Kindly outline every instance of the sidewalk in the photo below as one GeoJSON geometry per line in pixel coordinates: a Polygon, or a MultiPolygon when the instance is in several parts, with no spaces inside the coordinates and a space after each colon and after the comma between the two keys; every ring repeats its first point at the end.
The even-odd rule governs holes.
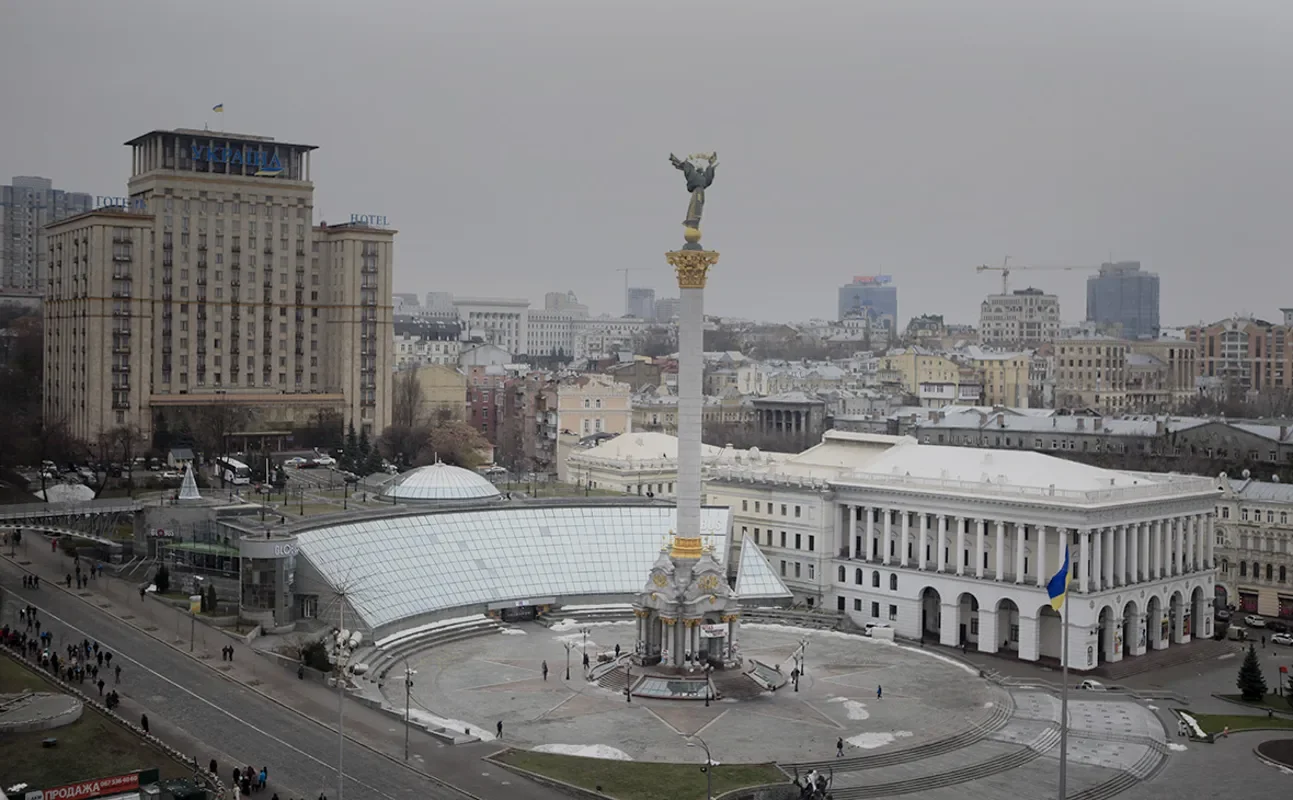
{"type": "MultiPolygon", "coordinates": [[[[66,589],[65,576],[74,570],[73,559],[60,552],[52,552],[49,538],[27,534],[14,559],[9,559],[9,548],[0,549],[0,554],[41,578],[42,584],[76,596],[177,651],[188,654],[213,670],[213,679],[220,675],[335,731],[338,711],[338,692],[318,682],[299,680],[293,672],[280,666],[233,637],[190,618],[188,614],[149,595],[141,601],[137,584],[105,575],[91,580],[86,590],[66,589]],[[222,662],[219,651],[230,644],[234,647],[234,662],[222,662]]],[[[346,739],[438,781],[442,779],[461,791],[481,797],[498,796],[502,790],[498,779],[483,775],[477,760],[503,748],[487,742],[454,746],[443,744],[415,725],[409,736],[409,761],[404,762],[404,727],[402,721],[347,698],[343,709],[346,739]]],[[[561,796],[545,787],[512,780],[505,790],[509,797],[550,800],[561,796]]],[[[82,569],[88,569],[90,562],[82,559],[82,569]]]]}

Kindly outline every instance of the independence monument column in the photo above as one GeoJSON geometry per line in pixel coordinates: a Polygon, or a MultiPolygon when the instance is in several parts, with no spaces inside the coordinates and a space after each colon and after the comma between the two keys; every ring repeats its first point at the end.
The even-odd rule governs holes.
{"type": "Polygon", "coordinates": [[[684,174],[690,198],[686,218],[683,222],[685,244],[680,250],[668,252],[665,257],[676,272],[680,294],[678,330],[679,355],[678,372],[678,477],[676,538],[700,539],[703,372],[704,292],[708,269],[718,261],[719,253],[702,249],[700,224],[705,198],[705,189],[712,184],[717,164],[716,153],[690,155],[685,161],[670,154],[670,162],[684,174]]]}

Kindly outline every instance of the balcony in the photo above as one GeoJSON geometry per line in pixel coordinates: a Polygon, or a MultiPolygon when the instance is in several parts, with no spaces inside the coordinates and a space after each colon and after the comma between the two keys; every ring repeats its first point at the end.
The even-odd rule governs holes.
{"type": "Polygon", "coordinates": [[[125,345],[114,345],[112,349],[112,354],[130,354],[130,348],[125,345]]]}
{"type": "Polygon", "coordinates": [[[114,317],[120,317],[127,318],[131,316],[131,312],[129,310],[121,309],[114,309],[113,314],[114,317]]]}
{"type": "Polygon", "coordinates": [[[132,261],[132,255],[128,253],[114,253],[112,259],[114,262],[125,263],[132,261]]]}
{"type": "Polygon", "coordinates": [[[273,251],[272,247],[268,246],[266,246],[263,251],[264,254],[268,255],[272,255],[273,251]]]}
{"type": "Polygon", "coordinates": [[[128,281],[133,279],[131,273],[114,272],[112,276],[112,280],[124,280],[128,281]]]}
{"type": "Polygon", "coordinates": [[[205,252],[208,248],[206,242],[200,242],[197,247],[198,252],[205,252]]]}
{"type": "Polygon", "coordinates": [[[241,316],[240,312],[236,309],[231,311],[230,317],[232,321],[236,322],[240,320],[241,316]]]}
{"type": "Polygon", "coordinates": [[[230,286],[235,287],[240,287],[241,283],[240,279],[236,278],[231,278],[230,282],[230,286]]]}
{"type": "Polygon", "coordinates": [[[169,251],[173,250],[174,244],[170,241],[166,241],[163,245],[164,251],[169,251]]]}
{"type": "Polygon", "coordinates": [[[133,243],[132,239],[128,236],[118,235],[114,235],[112,238],[112,242],[115,244],[131,244],[133,243]]]}
{"type": "Polygon", "coordinates": [[[241,245],[236,243],[232,245],[231,250],[232,253],[241,253],[241,245]]]}
{"type": "Polygon", "coordinates": [[[164,355],[168,355],[172,353],[172,346],[169,344],[167,344],[162,346],[162,352],[164,355]]]}
{"type": "Polygon", "coordinates": [[[112,373],[130,373],[130,368],[128,364],[114,364],[112,367],[112,373]]]}
{"type": "Polygon", "coordinates": [[[112,408],[116,410],[126,410],[130,409],[130,404],[128,400],[114,400],[112,404],[112,408]]]}
{"type": "Polygon", "coordinates": [[[131,296],[131,292],[126,289],[116,289],[111,292],[111,297],[119,299],[129,299],[131,296]]]}
{"type": "Polygon", "coordinates": [[[263,282],[263,288],[272,289],[273,286],[272,279],[265,279],[263,282]]]}
{"type": "Polygon", "coordinates": [[[163,267],[169,267],[173,266],[173,258],[168,255],[163,258],[163,267]]]}
{"type": "Polygon", "coordinates": [[[366,265],[361,268],[361,274],[372,274],[374,275],[378,273],[378,268],[374,265],[366,265]]]}

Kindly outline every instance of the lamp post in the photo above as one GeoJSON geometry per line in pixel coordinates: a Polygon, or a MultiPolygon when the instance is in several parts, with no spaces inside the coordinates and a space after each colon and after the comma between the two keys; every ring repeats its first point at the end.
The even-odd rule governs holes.
{"type": "Polygon", "coordinates": [[[631,703],[631,694],[632,682],[631,669],[632,663],[630,660],[626,667],[626,689],[625,687],[626,703],[631,703]]]}
{"type": "Polygon", "coordinates": [[[709,708],[711,699],[711,691],[710,676],[712,668],[712,665],[707,664],[705,668],[705,706],[709,708]]]}
{"type": "MultiPolygon", "coordinates": [[[[344,691],[347,674],[361,674],[362,670],[352,667],[349,662],[362,640],[362,634],[357,631],[352,632],[339,627],[325,640],[329,645],[329,654],[335,666],[338,695],[338,726],[337,799],[342,800],[344,787],[343,768],[345,735],[344,730],[344,691]]],[[[346,599],[344,595],[340,597],[339,623],[344,624],[344,606],[346,599]]]]}
{"type": "Polygon", "coordinates": [[[566,660],[565,679],[570,681],[570,653],[574,646],[573,643],[565,642],[564,645],[566,652],[566,660]]]}
{"type": "Polygon", "coordinates": [[[694,735],[690,738],[695,741],[688,741],[686,746],[691,747],[695,747],[698,741],[705,752],[706,764],[703,770],[706,774],[706,782],[707,786],[706,795],[707,800],[712,800],[713,796],[712,791],[712,771],[713,761],[710,750],[704,741],[700,736],[694,735]]]}
{"type": "Polygon", "coordinates": [[[409,668],[408,663],[406,658],[405,663],[405,684],[406,690],[405,729],[404,758],[407,763],[409,756],[409,735],[411,688],[413,684],[412,676],[417,672],[409,668]]]}

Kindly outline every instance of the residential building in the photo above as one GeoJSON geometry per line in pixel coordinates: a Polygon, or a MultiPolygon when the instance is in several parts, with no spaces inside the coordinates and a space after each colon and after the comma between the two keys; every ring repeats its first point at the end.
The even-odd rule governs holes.
{"type": "Polygon", "coordinates": [[[1226,395],[1238,393],[1237,399],[1242,399],[1244,393],[1293,389],[1293,333],[1293,328],[1286,324],[1278,325],[1252,318],[1234,317],[1203,326],[1186,328],[1186,339],[1198,346],[1198,376],[1226,395]]]}
{"type": "Polygon", "coordinates": [[[498,434],[506,404],[505,387],[509,376],[503,368],[498,366],[486,366],[466,368],[466,411],[468,424],[479,432],[492,445],[498,445],[498,434]]]}
{"type": "Polygon", "coordinates": [[[1107,414],[1118,414],[1128,409],[1127,387],[1128,375],[1128,343],[1124,340],[1100,336],[1078,339],[1063,339],[1055,342],[1056,357],[1055,378],[1055,406],[1061,408],[1095,409],[1107,414]]]}
{"type": "Polygon", "coordinates": [[[1030,377],[1032,366],[1031,354],[1024,352],[1003,352],[971,346],[957,353],[957,359],[962,365],[972,367],[980,376],[982,389],[980,401],[983,405],[1028,408],[1030,401],[1030,377]]]}
{"type": "Polygon", "coordinates": [[[529,329],[526,337],[528,344],[528,355],[541,356],[573,356],[575,349],[575,323],[583,316],[568,310],[530,310],[528,316],[529,329]]]}
{"type": "Polygon", "coordinates": [[[654,313],[653,317],[656,322],[663,323],[670,323],[675,321],[678,315],[679,305],[679,298],[673,297],[661,297],[656,300],[654,313]]]}
{"type": "Polygon", "coordinates": [[[625,306],[625,316],[649,321],[655,321],[655,289],[640,287],[630,287],[626,289],[625,306]]]}
{"type": "Polygon", "coordinates": [[[1232,479],[1223,473],[1216,481],[1221,494],[1218,500],[1216,536],[1217,570],[1216,602],[1220,606],[1232,605],[1244,614],[1255,614],[1293,622],[1293,485],[1252,479],[1245,477],[1232,479]]]}
{"type": "Polygon", "coordinates": [[[1159,338],[1150,340],[1139,340],[1129,343],[1129,360],[1134,355],[1137,366],[1128,377],[1129,403],[1134,410],[1151,411],[1173,410],[1197,396],[1198,356],[1198,344],[1180,339],[1159,338]],[[1144,358],[1153,359],[1156,374],[1153,380],[1157,388],[1150,390],[1148,381],[1137,374],[1145,363],[1144,358]]]}
{"type": "Polygon", "coordinates": [[[524,299],[480,298],[453,298],[453,305],[468,337],[475,338],[500,347],[512,353],[525,354],[529,353],[528,332],[529,301],[524,299]]]}
{"type": "Polygon", "coordinates": [[[467,378],[463,372],[454,366],[437,363],[411,366],[407,371],[397,372],[393,379],[398,380],[401,376],[411,374],[420,386],[422,398],[421,407],[415,411],[419,418],[434,423],[450,420],[463,421],[469,420],[467,378]]]}
{"type": "Polygon", "coordinates": [[[874,275],[872,276],[856,276],[851,283],[841,286],[838,293],[838,314],[837,319],[842,320],[851,316],[886,321],[889,331],[897,331],[898,319],[898,289],[893,283],[892,275],[874,275]]]}
{"type": "Polygon", "coordinates": [[[1006,294],[989,295],[981,304],[979,337],[981,344],[986,347],[1015,348],[1035,347],[1046,342],[1051,342],[1058,338],[1060,327],[1060,312],[1058,296],[1031,287],[1006,294]]]}
{"type": "Polygon", "coordinates": [[[31,176],[13,177],[11,185],[0,185],[0,291],[39,294],[45,294],[48,271],[48,248],[46,242],[46,226],[61,219],[90,211],[94,206],[91,194],[54,189],[51,179],[31,176]]]}
{"type": "Polygon", "coordinates": [[[130,424],[150,436],[159,418],[217,404],[238,404],[256,412],[248,428],[280,441],[322,408],[341,412],[344,422],[375,436],[389,424],[392,324],[393,230],[356,224],[313,226],[313,185],[310,180],[311,145],[284,143],[265,137],[180,129],[152,131],[131,140],[130,208],[93,211],[56,222],[48,227],[49,284],[46,297],[45,409],[47,417],[66,420],[75,436],[90,442],[108,428],[130,424]]]}
{"type": "Polygon", "coordinates": [[[458,323],[438,320],[432,321],[417,316],[413,322],[406,322],[397,317],[394,323],[393,354],[395,369],[400,370],[413,366],[430,364],[457,365],[461,349],[461,331],[458,323]]]}
{"type": "Polygon", "coordinates": [[[533,472],[546,475],[556,472],[555,456],[557,435],[556,393],[547,375],[537,371],[507,378],[504,387],[504,400],[497,437],[498,460],[518,474],[533,472]]]}
{"type": "Polygon", "coordinates": [[[855,624],[884,623],[905,639],[930,639],[992,653],[1006,651],[1025,661],[1063,661],[1079,672],[1213,634],[1215,483],[1208,478],[1107,470],[1033,453],[939,447],[866,435],[831,432],[819,447],[771,466],[717,469],[706,484],[706,502],[732,507],[734,535],[760,529],[757,541],[800,603],[843,611],[855,624]],[[1072,578],[1066,608],[1071,626],[1068,651],[1061,653],[1062,619],[1051,609],[1046,587],[1068,551],[1072,578]],[[815,455],[826,448],[836,452],[817,460],[815,455]],[[800,464],[801,457],[827,463],[800,464]]]}
{"type": "Polygon", "coordinates": [[[545,294],[544,310],[551,311],[567,312],[576,317],[583,317],[589,315],[588,306],[579,302],[573,290],[565,292],[549,292],[545,294]]]}
{"type": "Polygon", "coordinates": [[[561,379],[556,383],[558,424],[560,432],[582,437],[594,434],[620,434],[632,432],[632,394],[630,386],[605,375],[591,373],[561,379]]]}
{"type": "Polygon", "coordinates": [[[1159,315],[1159,275],[1142,271],[1138,260],[1102,264],[1098,273],[1087,278],[1087,294],[1086,319],[1097,324],[1118,326],[1122,338],[1133,340],[1158,338],[1160,332],[1159,315]]]}
{"type": "Polygon", "coordinates": [[[515,357],[507,350],[494,344],[477,344],[466,346],[459,351],[458,365],[466,370],[475,367],[485,367],[489,366],[500,367],[513,363],[515,357]]]}
{"type": "Polygon", "coordinates": [[[650,323],[643,319],[626,317],[616,318],[604,315],[599,317],[578,319],[573,324],[573,355],[575,359],[595,359],[615,355],[622,349],[632,349],[633,345],[649,329],[650,323]]]}

